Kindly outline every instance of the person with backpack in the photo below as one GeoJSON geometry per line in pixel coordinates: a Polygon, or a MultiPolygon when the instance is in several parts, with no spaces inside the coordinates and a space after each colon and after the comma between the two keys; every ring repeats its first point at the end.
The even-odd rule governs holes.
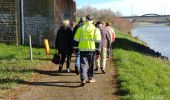
{"type": "Polygon", "coordinates": [[[106,27],[110,34],[111,41],[109,42],[107,48],[108,46],[107,51],[107,58],[110,58],[112,47],[113,42],[114,44],[115,38],[115,32],[113,28],[111,27],[111,23],[107,22],[106,25],[106,27]]]}
{"type": "Polygon", "coordinates": [[[97,28],[93,25],[94,17],[91,15],[87,15],[86,18],[86,22],[77,30],[75,35],[74,38],[75,43],[75,47],[79,47],[78,48],[80,52],[80,74],[81,86],[84,86],[86,82],[86,81],[88,77],[88,82],[90,83],[95,82],[94,75],[94,55],[96,51],[98,53],[100,49],[100,44],[101,38],[100,31],[96,29],[97,28]]]}
{"type": "Polygon", "coordinates": [[[59,63],[59,73],[61,73],[63,68],[63,65],[65,61],[65,58],[67,58],[67,64],[66,62],[67,72],[70,72],[70,65],[72,50],[72,46],[73,34],[71,28],[69,26],[69,20],[65,20],[61,23],[64,24],[58,29],[55,43],[55,47],[57,50],[59,55],[61,55],[61,59],[59,63]]]}

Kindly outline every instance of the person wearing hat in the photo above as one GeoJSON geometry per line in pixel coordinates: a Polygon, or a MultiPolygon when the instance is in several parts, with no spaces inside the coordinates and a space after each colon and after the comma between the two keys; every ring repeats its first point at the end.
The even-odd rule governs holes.
{"type": "Polygon", "coordinates": [[[101,37],[99,29],[98,29],[93,25],[94,17],[92,15],[88,15],[86,16],[86,20],[83,25],[84,26],[82,26],[77,30],[75,35],[74,38],[75,44],[74,44],[76,48],[77,46],[80,52],[80,73],[81,85],[84,86],[86,82],[87,77],[88,78],[88,82],[90,83],[95,82],[94,75],[94,56],[95,52],[99,53],[100,47],[101,37]]]}
{"type": "Polygon", "coordinates": [[[67,72],[70,72],[70,65],[72,50],[72,46],[73,34],[71,28],[69,26],[69,20],[63,20],[62,22],[62,26],[58,29],[55,43],[55,48],[57,49],[58,53],[59,54],[61,55],[61,59],[59,63],[59,73],[61,73],[63,68],[63,65],[65,61],[65,58],[67,58],[67,62],[66,66],[67,68],[67,72]]]}

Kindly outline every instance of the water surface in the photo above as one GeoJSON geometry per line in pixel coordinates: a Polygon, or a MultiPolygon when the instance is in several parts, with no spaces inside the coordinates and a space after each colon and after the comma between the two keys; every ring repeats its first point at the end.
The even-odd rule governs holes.
{"type": "Polygon", "coordinates": [[[170,26],[161,25],[157,24],[159,25],[155,24],[151,24],[153,25],[147,25],[137,26],[136,25],[132,31],[132,35],[135,37],[139,37],[138,38],[146,43],[147,43],[147,44],[150,48],[155,50],[156,51],[160,52],[163,56],[166,56],[170,58],[170,26]]]}

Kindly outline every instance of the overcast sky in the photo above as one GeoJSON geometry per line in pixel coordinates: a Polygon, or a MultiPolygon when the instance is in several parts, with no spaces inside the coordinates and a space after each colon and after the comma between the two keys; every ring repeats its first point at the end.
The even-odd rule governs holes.
{"type": "Polygon", "coordinates": [[[120,11],[123,16],[140,15],[151,13],[163,15],[170,15],[170,0],[75,0],[77,4],[77,8],[81,8],[85,6],[89,6],[94,7],[100,9],[106,8],[110,8],[112,11],[117,12],[115,11],[120,11]]]}

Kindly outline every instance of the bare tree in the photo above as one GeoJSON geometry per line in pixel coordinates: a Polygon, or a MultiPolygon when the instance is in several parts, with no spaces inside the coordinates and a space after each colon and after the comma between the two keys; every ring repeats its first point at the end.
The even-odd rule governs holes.
{"type": "Polygon", "coordinates": [[[116,28],[126,33],[130,33],[130,32],[132,28],[132,23],[129,21],[120,17],[114,17],[112,21],[112,23],[114,26],[116,28]]]}
{"type": "Polygon", "coordinates": [[[126,33],[129,33],[132,27],[132,23],[129,21],[120,17],[122,16],[121,12],[118,11],[114,12],[110,9],[104,9],[98,10],[97,8],[93,8],[89,6],[85,7],[84,7],[80,9],[77,9],[77,17],[87,16],[85,15],[90,14],[94,16],[95,16],[95,20],[97,21],[101,21],[110,22],[114,25],[113,26],[122,31],[126,33]]]}

